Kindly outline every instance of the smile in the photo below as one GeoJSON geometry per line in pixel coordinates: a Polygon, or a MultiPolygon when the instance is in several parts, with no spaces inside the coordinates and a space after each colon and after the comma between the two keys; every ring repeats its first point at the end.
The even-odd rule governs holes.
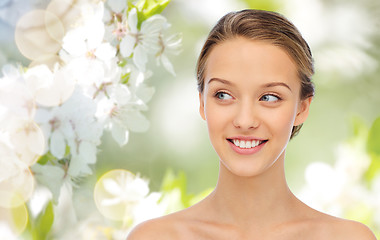
{"type": "Polygon", "coordinates": [[[259,145],[260,143],[260,141],[258,140],[247,141],[235,139],[231,141],[235,144],[235,146],[242,148],[253,148],[259,145]]]}
{"type": "Polygon", "coordinates": [[[239,148],[243,148],[247,149],[256,147],[261,144],[267,141],[268,140],[248,140],[230,139],[226,139],[229,141],[239,148]]]}
{"type": "Polygon", "coordinates": [[[244,155],[248,154],[252,154],[258,152],[262,147],[268,140],[261,140],[255,139],[249,140],[245,140],[237,138],[235,139],[227,139],[230,143],[231,146],[234,151],[240,154],[244,154],[244,155]]]}

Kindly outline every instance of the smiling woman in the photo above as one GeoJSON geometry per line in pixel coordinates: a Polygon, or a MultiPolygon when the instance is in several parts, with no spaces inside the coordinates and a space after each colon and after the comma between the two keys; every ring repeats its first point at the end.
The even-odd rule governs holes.
{"type": "Polygon", "coordinates": [[[211,31],[200,54],[197,71],[200,106],[200,115],[207,123],[210,140],[220,160],[218,184],[213,192],[198,204],[179,212],[143,223],[133,230],[128,239],[290,239],[377,239],[367,227],[359,223],[333,217],[315,210],[298,200],[289,189],[284,172],[285,152],[289,140],[296,135],[307,118],[314,91],[311,79],[313,72],[313,62],[309,47],[296,28],[286,19],[277,13],[254,10],[244,10],[230,13],[223,17],[211,31]]]}

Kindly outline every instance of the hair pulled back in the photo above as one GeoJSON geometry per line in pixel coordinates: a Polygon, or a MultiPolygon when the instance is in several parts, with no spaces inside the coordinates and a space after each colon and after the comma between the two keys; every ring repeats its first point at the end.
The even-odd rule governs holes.
{"type": "MultiPolygon", "coordinates": [[[[281,48],[287,52],[287,53],[296,64],[299,78],[301,83],[300,98],[302,100],[314,96],[314,85],[311,80],[314,71],[312,54],[307,43],[294,25],[281,14],[273,12],[261,10],[246,9],[241,11],[231,12],[222,17],[213,28],[209,34],[204,44],[198,59],[197,66],[197,83],[199,92],[203,94],[204,86],[204,77],[207,65],[207,59],[213,47],[227,40],[239,37],[244,37],[250,40],[263,41],[281,48]]],[[[292,131],[291,138],[297,135],[303,124],[293,127],[292,131]]]]}

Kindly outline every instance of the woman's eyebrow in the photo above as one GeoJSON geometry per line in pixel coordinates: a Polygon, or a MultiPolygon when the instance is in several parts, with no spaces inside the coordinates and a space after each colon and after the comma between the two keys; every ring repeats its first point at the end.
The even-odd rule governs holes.
{"type": "Polygon", "coordinates": [[[292,90],[286,83],[282,82],[271,82],[269,83],[263,84],[262,87],[264,88],[268,88],[277,86],[281,86],[285,87],[291,91],[292,93],[292,90]]]}
{"type": "MultiPolygon", "coordinates": [[[[291,91],[292,93],[292,88],[291,90],[290,86],[283,82],[271,82],[262,85],[262,88],[268,88],[277,86],[281,86],[285,87],[291,91]]],[[[231,86],[235,84],[234,83],[224,79],[218,78],[211,78],[208,82],[207,84],[209,85],[210,83],[214,81],[222,83],[222,84],[231,85],[231,86]]]]}
{"type": "Polygon", "coordinates": [[[215,81],[228,85],[234,85],[233,83],[227,80],[218,78],[211,78],[208,82],[207,84],[209,84],[214,81],[215,81]]]}

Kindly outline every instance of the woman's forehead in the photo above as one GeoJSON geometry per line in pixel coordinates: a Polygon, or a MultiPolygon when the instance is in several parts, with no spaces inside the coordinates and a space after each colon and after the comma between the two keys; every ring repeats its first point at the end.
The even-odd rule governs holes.
{"type": "Polygon", "coordinates": [[[290,56],[282,48],[266,42],[260,41],[254,41],[243,38],[233,38],[235,39],[227,40],[213,47],[208,57],[206,66],[205,79],[207,81],[214,77],[230,79],[241,78],[250,79],[248,78],[267,79],[298,79],[297,68],[290,56]]]}

